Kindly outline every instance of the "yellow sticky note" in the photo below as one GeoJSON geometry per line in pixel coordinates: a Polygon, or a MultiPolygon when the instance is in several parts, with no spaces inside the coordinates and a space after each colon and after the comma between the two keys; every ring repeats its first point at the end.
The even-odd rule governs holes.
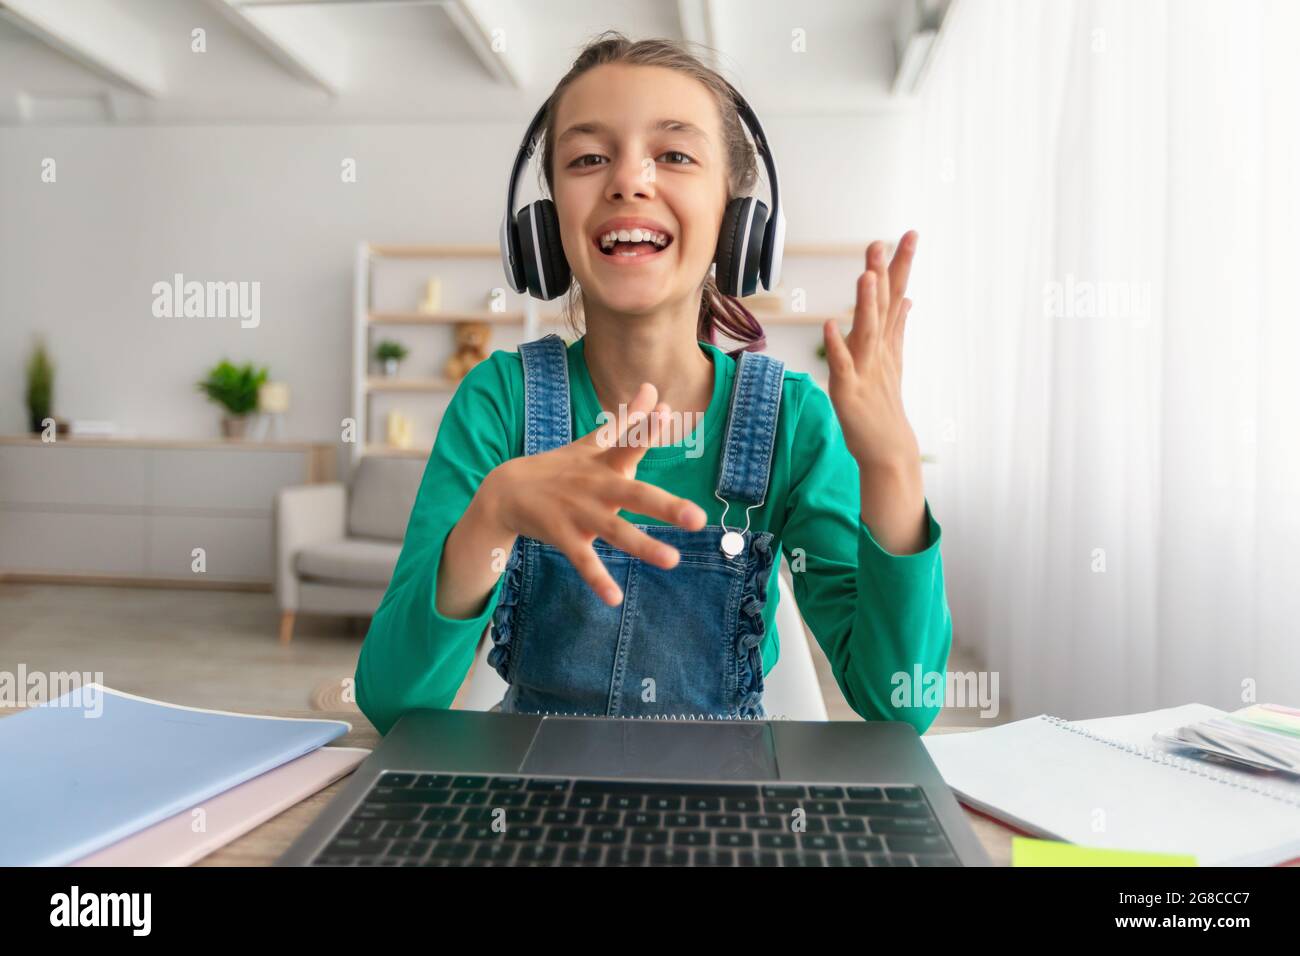
{"type": "Polygon", "coordinates": [[[1018,867],[1043,866],[1070,866],[1074,867],[1093,866],[1109,867],[1136,866],[1197,866],[1195,856],[1186,855],[1092,848],[1060,842],[1017,837],[1012,838],[1012,865],[1018,867]]]}

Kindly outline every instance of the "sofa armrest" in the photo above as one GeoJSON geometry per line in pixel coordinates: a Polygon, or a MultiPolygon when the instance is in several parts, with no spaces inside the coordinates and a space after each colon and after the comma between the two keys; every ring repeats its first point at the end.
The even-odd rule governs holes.
{"type": "Polygon", "coordinates": [[[273,507],[273,542],[275,566],[274,589],[278,606],[283,611],[297,610],[298,605],[298,580],[294,567],[294,559],[299,550],[314,543],[342,540],[346,537],[347,488],[341,481],[285,487],[276,494],[273,507]]]}

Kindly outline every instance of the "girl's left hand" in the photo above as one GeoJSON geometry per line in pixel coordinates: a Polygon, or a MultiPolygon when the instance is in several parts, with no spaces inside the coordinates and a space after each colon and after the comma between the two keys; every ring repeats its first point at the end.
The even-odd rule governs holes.
{"type": "Polygon", "coordinates": [[[904,295],[917,240],[917,232],[908,230],[900,240],[892,262],[886,270],[884,244],[880,241],[871,242],[866,251],[866,269],[858,278],[856,303],[852,327],[846,339],[841,334],[836,320],[828,320],[823,327],[830,375],[828,391],[848,447],[862,471],[911,469],[919,466],[920,447],[904,412],[901,391],[903,333],[911,302],[904,295]]]}

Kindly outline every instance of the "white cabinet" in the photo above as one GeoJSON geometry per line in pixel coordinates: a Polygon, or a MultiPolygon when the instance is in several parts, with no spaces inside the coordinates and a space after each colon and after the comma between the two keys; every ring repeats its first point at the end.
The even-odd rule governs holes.
{"type": "Polygon", "coordinates": [[[130,576],[142,573],[146,554],[146,517],[142,514],[116,514],[69,511],[65,512],[0,508],[0,572],[27,570],[64,574],[101,574],[130,576]]]}
{"type": "Polygon", "coordinates": [[[153,515],[148,524],[147,573],[168,578],[198,577],[194,569],[196,559],[195,550],[202,549],[203,575],[210,580],[270,582],[273,578],[272,531],[269,515],[257,517],[225,516],[221,517],[201,516],[153,515]]]}
{"type": "Polygon", "coordinates": [[[24,436],[0,437],[0,577],[107,579],[202,586],[269,586],[273,573],[271,513],[275,494],[285,486],[331,480],[336,449],[324,444],[210,441],[156,441],[68,438],[48,443],[24,436]],[[196,549],[202,549],[201,571],[196,569],[196,549]]]}

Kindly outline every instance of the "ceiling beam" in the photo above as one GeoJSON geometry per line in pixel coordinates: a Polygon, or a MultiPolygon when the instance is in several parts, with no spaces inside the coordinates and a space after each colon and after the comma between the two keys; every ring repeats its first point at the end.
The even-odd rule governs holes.
{"type": "Polygon", "coordinates": [[[911,96],[920,93],[934,60],[936,47],[950,6],[950,0],[902,0],[894,28],[895,74],[890,91],[896,96],[911,96]]]}
{"type": "Polygon", "coordinates": [[[59,3],[51,3],[46,0],[0,0],[0,13],[6,20],[92,71],[145,96],[156,98],[166,92],[167,87],[158,38],[140,23],[123,15],[121,10],[94,0],[63,0],[59,3]]]}
{"type": "MultiPolygon", "coordinates": [[[[519,55],[519,43],[509,43],[509,36],[504,37],[507,41],[505,49],[493,50],[492,17],[484,0],[446,0],[442,6],[453,25],[457,28],[466,44],[495,79],[516,89],[523,89],[525,71],[519,55]]],[[[520,10],[514,16],[516,23],[524,13],[520,10]]]]}
{"type": "Polygon", "coordinates": [[[342,39],[323,35],[318,23],[310,36],[300,28],[292,30],[276,25],[276,21],[283,19],[283,8],[278,5],[245,4],[237,0],[207,0],[208,5],[223,15],[227,21],[266,52],[289,73],[321,88],[332,96],[337,96],[346,86],[347,67],[342,39]]]}

